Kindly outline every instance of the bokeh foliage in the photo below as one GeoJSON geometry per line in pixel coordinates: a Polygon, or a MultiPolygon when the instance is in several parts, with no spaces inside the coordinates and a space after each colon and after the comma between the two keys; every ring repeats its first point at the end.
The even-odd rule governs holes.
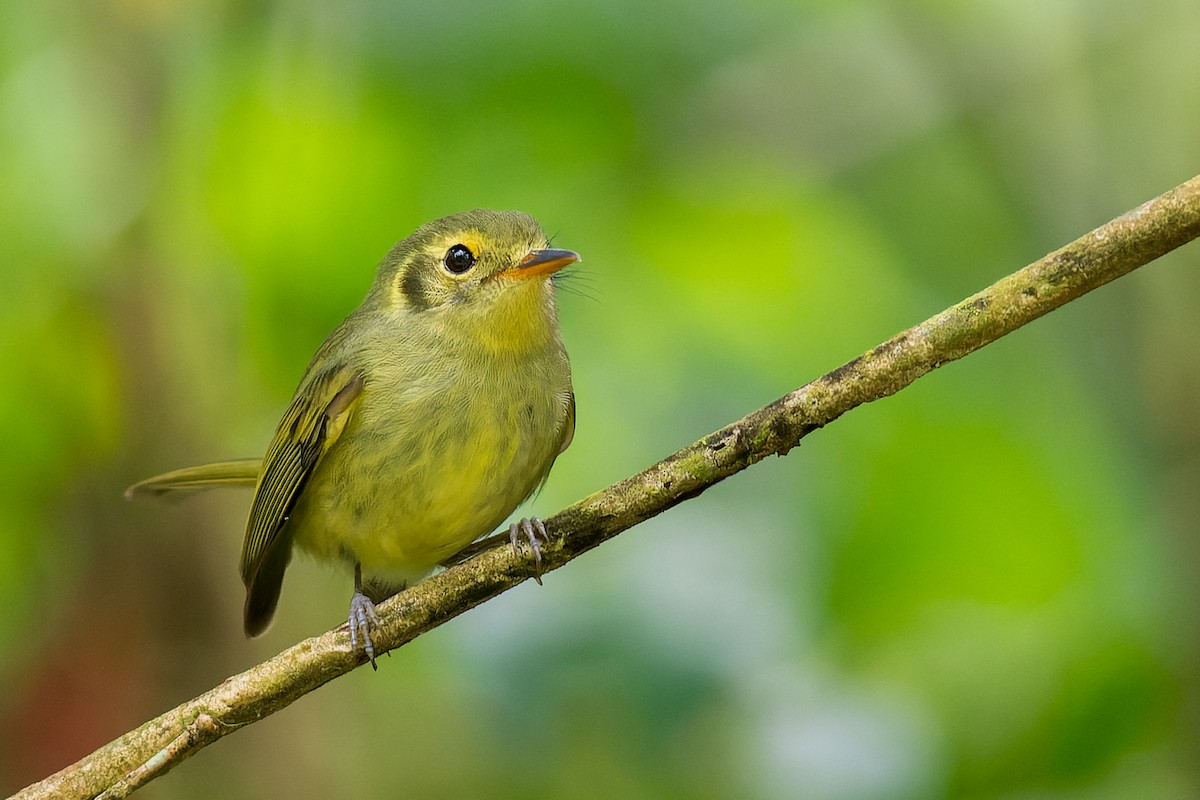
{"type": "MultiPolygon", "coordinates": [[[[277,625],[262,641],[242,640],[236,559],[246,495],[135,507],[119,500],[130,481],[187,462],[260,453],[312,350],[364,294],[379,256],[424,219],[475,206],[525,209],[586,260],[561,294],[562,324],[575,366],[580,421],[576,441],[529,510],[545,515],[796,386],[1198,171],[1200,20],[1189,3],[701,2],[337,3],[46,2],[0,3],[0,366],[0,478],[0,789],[16,789],[298,638],[338,622],[350,587],[345,574],[300,563],[288,579],[277,625]]],[[[1193,797],[1200,793],[1200,663],[1196,582],[1200,471],[1200,279],[1192,246],[812,436],[800,447],[627,534],[536,587],[523,587],[271,718],[218,744],[146,791],[159,797],[651,797],[656,798],[1193,797]]]]}

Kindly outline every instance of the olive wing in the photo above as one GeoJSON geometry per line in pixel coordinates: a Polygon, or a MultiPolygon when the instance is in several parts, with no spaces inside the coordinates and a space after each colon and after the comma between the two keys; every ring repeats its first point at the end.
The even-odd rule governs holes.
{"type": "Polygon", "coordinates": [[[569,447],[573,440],[575,431],[576,415],[576,405],[575,396],[573,390],[569,395],[569,399],[566,420],[564,426],[561,443],[557,454],[560,455],[569,447]]]}
{"type": "Polygon", "coordinates": [[[263,461],[247,524],[241,558],[241,570],[247,593],[244,611],[244,625],[247,636],[256,636],[266,629],[275,611],[284,573],[291,556],[291,542],[285,524],[307,481],[325,454],[336,442],[358,402],[364,383],[363,374],[341,367],[316,376],[299,392],[280,423],[263,461]]]}

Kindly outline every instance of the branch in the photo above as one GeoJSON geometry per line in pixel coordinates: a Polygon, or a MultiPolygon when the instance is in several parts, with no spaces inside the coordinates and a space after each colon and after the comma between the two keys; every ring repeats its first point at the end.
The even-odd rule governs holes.
{"type": "MultiPolygon", "coordinates": [[[[714,484],[772,454],[785,455],[801,438],[859,405],[893,394],[935,368],[964,356],[1072,300],[1151,261],[1200,235],[1200,179],[1199,175],[878,346],[841,367],[675,453],[641,473],[586,498],[546,520],[552,540],[543,550],[543,571],[556,569],[615,535],[700,493],[714,484]]],[[[280,709],[327,682],[363,664],[362,655],[351,651],[344,627],[304,641],[136,729],[50,777],[19,792],[15,798],[121,798],[209,744],[280,709]]],[[[501,545],[508,538],[498,534],[475,545],[455,565],[380,605],[381,626],[373,637],[378,651],[389,651],[531,577],[530,560],[501,545]]]]}

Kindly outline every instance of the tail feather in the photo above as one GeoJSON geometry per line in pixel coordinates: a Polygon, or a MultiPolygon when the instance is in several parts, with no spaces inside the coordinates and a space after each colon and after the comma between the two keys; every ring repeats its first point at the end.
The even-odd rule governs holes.
{"type": "Polygon", "coordinates": [[[159,496],[170,493],[179,493],[199,491],[216,488],[242,487],[253,488],[256,484],[261,465],[261,459],[243,459],[183,468],[149,478],[130,486],[124,493],[126,499],[147,495],[159,496]]]}

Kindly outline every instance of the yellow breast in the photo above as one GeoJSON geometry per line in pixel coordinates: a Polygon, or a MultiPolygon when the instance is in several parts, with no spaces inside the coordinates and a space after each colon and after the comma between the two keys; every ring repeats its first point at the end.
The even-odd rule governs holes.
{"type": "Polygon", "coordinates": [[[295,544],[316,557],[360,563],[365,573],[398,584],[414,582],[473,540],[494,530],[543,481],[563,443],[571,395],[569,365],[557,337],[498,353],[491,344],[474,339],[466,346],[449,335],[439,340],[434,357],[427,346],[415,356],[411,348],[398,348],[409,355],[374,358],[357,408],[335,444],[318,465],[300,496],[289,524],[295,544]]]}

